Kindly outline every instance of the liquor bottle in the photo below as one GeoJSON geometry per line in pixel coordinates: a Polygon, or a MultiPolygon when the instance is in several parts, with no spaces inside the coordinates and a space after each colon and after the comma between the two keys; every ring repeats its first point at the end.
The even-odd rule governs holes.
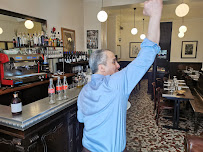
{"type": "Polygon", "coordinates": [[[19,32],[17,35],[17,40],[16,47],[20,47],[21,45],[21,36],[19,32]]]}
{"type": "Polygon", "coordinates": [[[14,36],[13,38],[13,46],[15,49],[16,45],[16,40],[14,36]]]}
{"type": "Polygon", "coordinates": [[[41,45],[44,46],[45,45],[44,41],[45,37],[44,38],[44,33],[45,32],[41,31],[41,45]]]}
{"type": "Polygon", "coordinates": [[[30,41],[31,43],[30,38],[29,32],[27,36],[27,41],[26,45],[29,46],[31,45],[30,41]]]}
{"type": "Polygon", "coordinates": [[[32,37],[31,35],[30,42],[30,46],[34,46],[34,38],[33,40],[34,33],[32,37]]]}
{"type": "Polygon", "coordinates": [[[41,46],[41,35],[39,31],[37,38],[38,38],[38,46],[41,46]]]}
{"type": "Polygon", "coordinates": [[[50,104],[54,104],[55,102],[55,88],[53,83],[53,79],[51,77],[50,80],[48,81],[50,81],[48,89],[49,98],[49,102],[50,104]]]}
{"type": "Polygon", "coordinates": [[[59,76],[57,79],[56,90],[57,96],[57,100],[62,100],[62,86],[61,81],[59,76]]]}
{"type": "Polygon", "coordinates": [[[34,45],[37,46],[38,44],[38,39],[36,31],[33,36],[34,41],[34,45]]]}
{"type": "Polygon", "coordinates": [[[61,43],[60,36],[59,32],[58,31],[57,43],[57,47],[60,47],[60,41],[61,43]]]}
{"type": "Polygon", "coordinates": [[[15,91],[13,95],[14,97],[11,101],[11,112],[13,115],[17,115],[22,113],[22,103],[20,98],[18,98],[18,93],[16,92],[15,91]]]}
{"type": "Polygon", "coordinates": [[[63,99],[67,99],[69,97],[67,96],[68,84],[66,78],[66,76],[64,76],[63,83],[63,99]]]}
{"type": "Polygon", "coordinates": [[[49,41],[47,33],[45,35],[45,39],[44,40],[45,46],[49,46],[49,41]]]}

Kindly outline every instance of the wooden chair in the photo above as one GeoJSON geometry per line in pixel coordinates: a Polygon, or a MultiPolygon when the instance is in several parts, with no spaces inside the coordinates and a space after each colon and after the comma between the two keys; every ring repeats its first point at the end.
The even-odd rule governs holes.
{"type": "Polygon", "coordinates": [[[157,108],[156,113],[156,117],[155,117],[156,119],[156,123],[158,127],[160,114],[163,110],[173,110],[174,108],[174,103],[171,101],[167,100],[163,98],[162,99],[162,95],[160,87],[159,87],[156,89],[157,93],[157,106],[156,110],[157,108]]]}
{"type": "MultiPolygon", "coordinates": [[[[152,83],[153,89],[153,96],[154,106],[154,110],[153,110],[155,114],[157,102],[156,91],[156,83],[154,82],[152,83]]],[[[155,115],[155,117],[156,117],[156,116],[155,115]]]]}
{"type": "Polygon", "coordinates": [[[203,133],[201,133],[200,136],[192,135],[186,135],[185,140],[185,151],[188,152],[203,152],[203,133]]]}

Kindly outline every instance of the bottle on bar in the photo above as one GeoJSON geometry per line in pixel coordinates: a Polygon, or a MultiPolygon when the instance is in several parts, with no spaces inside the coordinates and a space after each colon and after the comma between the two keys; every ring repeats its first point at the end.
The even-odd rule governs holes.
{"type": "Polygon", "coordinates": [[[66,78],[66,76],[64,76],[63,83],[63,99],[67,99],[69,97],[67,96],[68,84],[66,78]]]}
{"type": "Polygon", "coordinates": [[[55,102],[55,88],[53,83],[53,79],[51,77],[50,80],[48,81],[50,81],[48,89],[49,98],[49,102],[50,104],[54,104],[55,102]]]}
{"type": "Polygon", "coordinates": [[[22,103],[20,98],[18,98],[18,93],[16,92],[15,91],[13,95],[14,97],[11,101],[11,113],[14,115],[18,115],[22,113],[22,103]]]}
{"type": "Polygon", "coordinates": [[[57,96],[57,100],[62,100],[62,86],[60,78],[60,77],[59,75],[57,79],[56,90],[57,96]]]}
{"type": "Polygon", "coordinates": [[[14,36],[13,38],[13,46],[15,49],[16,45],[16,40],[14,36]]]}

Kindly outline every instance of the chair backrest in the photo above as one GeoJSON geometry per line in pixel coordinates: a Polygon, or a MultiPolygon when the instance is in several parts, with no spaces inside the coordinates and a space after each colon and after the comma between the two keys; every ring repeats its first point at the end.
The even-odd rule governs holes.
{"type": "Polygon", "coordinates": [[[153,97],[155,103],[156,101],[156,83],[154,82],[152,82],[153,90],[153,97]]]}
{"type": "Polygon", "coordinates": [[[157,95],[157,102],[159,106],[161,94],[161,90],[159,86],[157,89],[156,87],[157,95]]]}

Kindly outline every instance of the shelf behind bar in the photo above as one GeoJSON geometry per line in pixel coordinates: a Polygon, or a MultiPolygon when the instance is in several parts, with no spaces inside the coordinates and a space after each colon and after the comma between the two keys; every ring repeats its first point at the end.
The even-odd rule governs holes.
{"type": "MultiPolygon", "coordinates": [[[[10,88],[5,89],[5,90],[1,88],[0,91],[0,95],[6,94],[11,92],[18,91],[29,88],[40,85],[47,83],[49,83],[49,80],[43,80],[45,81],[41,81],[25,84],[21,85],[21,86],[10,88]]],[[[74,73],[65,73],[66,78],[67,77],[71,77],[75,75],[74,73]]],[[[57,77],[54,77],[53,80],[56,81],[57,79],[57,77]]],[[[60,79],[62,79],[64,75],[59,76],[62,78],[60,79]]]]}

